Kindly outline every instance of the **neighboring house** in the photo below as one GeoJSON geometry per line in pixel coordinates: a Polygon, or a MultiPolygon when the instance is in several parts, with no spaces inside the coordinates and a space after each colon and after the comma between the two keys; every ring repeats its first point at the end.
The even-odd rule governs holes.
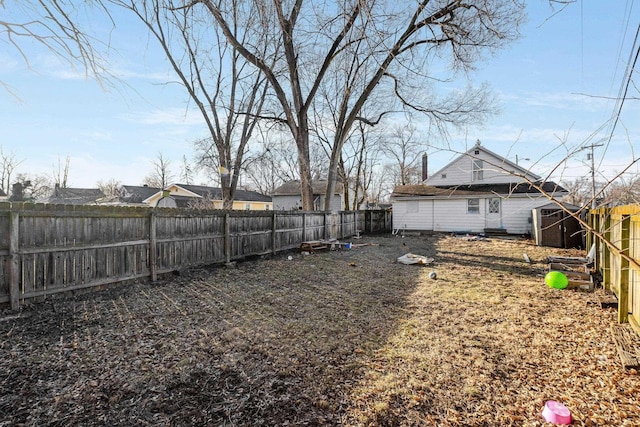
{"type": "MultiPolygon", "coordinates": [[[[299,180],[296,180],[285,183],[273,191],[272,197],[275,210],[297,210],[302,209],[301,184],[299,180]]],[[[314,202],[313,210],[320,211],[324,210],[327,180],[314,180],[312,183],[314,202]]],[[[334,194],[331,200],[331,211],[336,212],[344,210],[344,191],[342,183],[336,183],[334,194]]]]}
{"type": "Polygon", "coordinates": [[[8,197],[6,193],[1,189],[0,190],[0,201],[6,201],[8,197]]]}
{"type": "Polygon", "coordinates": [[[130,204],[143,204],[145,200],[162,190],[161,188],[151,187],[146,185],[142,186],[122,185],[118,192],[118,196],[119,200],[123,203],[130,204]]]}
{"type": "MultiPolygon", "coordinates": [[[[222,188],[204,186],[181,184],[171,184],[163,190],[159,190],[142,201],[152,207],[177,207],[181,208],[200,207],[214,209],[223,209],[222,188]]],[[[257,192],[237,189],[235,193],[232,209],[239,210],[273,210],[273,205],[270,197],[257,192]]]]}
{"type": "Polygon", "coordinates": [[[103,205],[132,206],[149,206],[143,201],[162,190],[161,189],[147,186],[147,185],[142,186],[122,185],[114,195],[109,195],[96,201],[98,204],[103,205]]]}
{"type": "Polygon", "coordinates": [[[393,207],[393,228],[398,229],[443,232],[477,233],[488,232],[501,232],[511,234],[532,234],[532,210],[549,203],[548,197],[541,193],[535,186],[540,186],[543,191],[558,199],[567,194],[567,190],[552,182],[542,182],[539,176],[500,156],[483,147],[478,140],[475,146],[432,175],[421,185],[397,186],[391,196],[393,207]]]}
{"type": "Polygon", "coordinates": [[[105,197],[104,193],[100,189],[94,188],[86,189],[88,188],[72,188],[68,187],[64,188],[56,184],[52,194],[48,197],[42,200],[43,203],[58,204],[71,204],[76,205],[97,204],[99,200],[105,197]]]}

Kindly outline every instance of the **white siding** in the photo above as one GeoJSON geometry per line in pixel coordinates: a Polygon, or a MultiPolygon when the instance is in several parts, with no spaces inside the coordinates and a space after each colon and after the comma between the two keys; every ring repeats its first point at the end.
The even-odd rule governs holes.
{"type": "Polygon", "coordinates": [[[397,200],[393,202],[393,229],[420,230],[430,231],[433,230],[433,200],[397,200]]]}
{"type": "Polygon", "coordinates": [[[457,198],[455,199],[446,199],[436,200],[434,211],[435,218],[434,223],[434,231],[445,232],[469,232],[478,233],[483,231],[485,222],[484,218],[485,208],[483,201],[480,201],[479,213],[471,214],[468,213],[468,203],[467,198],[457,198]]]}
{"type": "MultiPolygon", "coordinates": [[[[461,232],[482,233],[488,227],[494,228],[496,223],[490,223],[487,218],[488,197],[480,197],[479,213],[475,214],[468,213],[468,198],[397,200],[393,200],[393,229],[399,229],[442,232],[461,232]]],[[[532,209],[548,203],[548,199],[541,197],[535,198],[513,196],[507,199],[502,199],[501,208],[501,226],[510,234],[526,234],[532,232],[531,213],[532,209]]]]}
{"type": "MultiPolygon", "coordinates": [[[[426,180],[424,184],[433,186],[444,185],[483,184],[492,184],[521,182],[524,180],[514,176],[510,173],[514,168],[511,164],[505,163],[503,159],[486,152],[480,146],[478,156],[472,150],[470,155],[464,154],[426,180]],[[483,161],[483,180],[474,181],[472,178],[472,162],[475,157],[483,161]]],[[[528,178],[535,180],[535,176],[532,175],[528,178]]]]}
{"type": "Polygon", "coordinates": [[[277,195],[279,196],[272,196],[273,206],[274,210],[287,210],[298,209],[302,205],[300,196],[283,196],[277,195]]]}
{"type": "Polygon", "coordinates": [[[526,197],[512,197],[508,199],[503,199],[502,205],[503,227],[511,234],[523,234],[532,233],[532,209],[542,206],[550,202],[547,198],[541,196],[536,198],[526,197]]]}
{"type": "MultiPolygon", "coordinates": [[[[274,195],[272,198],[274,210],[298,210],[302,204],[301,196],[295,195],[274,195]]],[[[341,195],[334,195],[331,201],[331,212],[338,212],[343,210],[343,200],[341,195]]],[[[317,211],[318,210],[324,210],[324,196],[314,196],[317,211]]]]}

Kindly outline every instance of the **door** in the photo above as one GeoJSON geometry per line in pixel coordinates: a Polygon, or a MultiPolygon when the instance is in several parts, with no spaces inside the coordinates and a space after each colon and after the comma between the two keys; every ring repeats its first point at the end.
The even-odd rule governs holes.
{"type": "Polygon", "coordinates": [[[486,220],[486,229],[503,229],[502,218],[502,209],[501,198],[497,197],[487,199],[486,220]]]}
{"type": "Polygon", "coordinates": [[[555,209],[541,209],[541,219],[540,223],[541,231],[541,245],[546,246],[562,248],[563,246],[563,215],[561,210],[555,209]]]}
{"type": "Polygon", "coordinates": [[[570,215],[569,213],[563,212],[564,218],[563,222],[564,240],[564,248],[577,248],[581,249],[584,247],[583,240],[583,231],[581,226],[577,219],[570,215]]]}

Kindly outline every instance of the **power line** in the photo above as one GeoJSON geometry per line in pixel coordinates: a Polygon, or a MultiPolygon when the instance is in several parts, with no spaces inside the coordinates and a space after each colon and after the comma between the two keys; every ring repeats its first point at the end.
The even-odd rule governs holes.
{"type": "MultiPolygon", "coordinates": [[[[640,34],[640,24],[639,22],[635,35],[629,59],[625,73],[625,76],[621,85],[618,97],[610,121],[611,125],[611,129],[606,139],[604,153],[606,153],[608,149],[619,121],[624,102],[627,96],[629,88],[638,58],[640,55],[640,47],[637,47],[640,34]]],[[[599,168],[604,160],[604,154],[600,159],[599,168]]]]}

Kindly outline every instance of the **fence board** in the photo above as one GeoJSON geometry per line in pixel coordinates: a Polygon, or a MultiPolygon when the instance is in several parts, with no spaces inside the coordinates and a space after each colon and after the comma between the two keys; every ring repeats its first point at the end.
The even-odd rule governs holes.
{"type": "Polygon", "coordinates": [[[53,293],[109,284],[145,277],[156,280],[157,274],[191,266],[220,263],[255,255],[260,255],[299,247],[305,240],[318,240],[329,237],[344,238],[355,234],[369,220],[368,232],[387,232],[391,230],[379,229],[380,219],[388,213],[362,212],[345,212],[338,214],[326,214],[322,212],[297,212],[213,211],[86,206],[42,205],[26,203],[0,203],[0,302],[10,302],[14,310],[22,302],[36,296],[45,296],[53,293]]]}
{"type": "Polygon", "coordinates": [[[604,287],[612,290],[618,299],[618,322],[624,322],[629,321],[637,327],[640,323],[640,284],[637,280],[640,276],[640,205],[629,205],[610,208],[602,208],[591,211],[590,220],[590,225],[602,235],[602,239],[592,234],[591,239],[598,242],[597,246],[599,249],[595,267],[602,273],[604,287]]]}

